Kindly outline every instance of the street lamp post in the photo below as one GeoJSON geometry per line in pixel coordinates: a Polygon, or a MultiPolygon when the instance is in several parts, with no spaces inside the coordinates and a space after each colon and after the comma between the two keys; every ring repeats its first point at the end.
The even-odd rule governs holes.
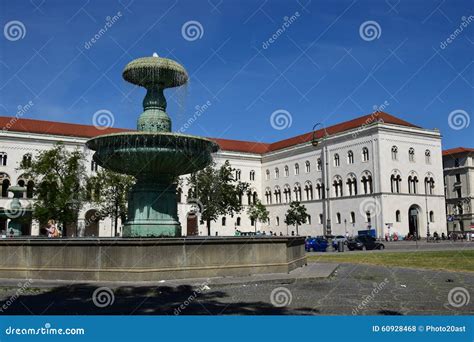
{"type": "MultiPolygon", "coordinates": [[[[323,229],[323,235],[331,235],[331,230],[330,207],[329,197],[328,176],[328,165],[327,148],[327,144],[322,145],[322,151],[321,155],[322,159],[321,163],[322,165],[322,178],[324,183],[323,190],[323,217],[325,220],[325,226],[323,229]]],[[[313,127],[312,146],[317,147],[321,143],[323,143],[329,136],[325,127],[320,123],[316,123],[313,127]],[[316,134],[316,127],[321,126],[324,131],[324,135],[321,139],[317,139],[316,134]]],[[[324,219],[323,222],[324,225],[324,219]]]]}

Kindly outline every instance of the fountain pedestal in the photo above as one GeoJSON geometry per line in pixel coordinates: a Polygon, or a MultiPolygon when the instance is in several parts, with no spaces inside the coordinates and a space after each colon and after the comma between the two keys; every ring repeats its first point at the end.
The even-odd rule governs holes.
{"type": "Polygon", "coordinates": [[[181,226],[178,219],[176,196],[176,185],[169,181],[163,180],[159,181],[153,180],[141,180],[139,179],[129,192],[128,220],[124,226],[123,233],[123,237],[170,237],[181,236],[181,226]]]}

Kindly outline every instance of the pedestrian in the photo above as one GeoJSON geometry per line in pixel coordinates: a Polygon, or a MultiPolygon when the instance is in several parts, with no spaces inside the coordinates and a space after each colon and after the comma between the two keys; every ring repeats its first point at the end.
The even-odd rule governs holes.
{"type": "Polygon", "coordinates": [[[56,224],[54,220],[50,219],[48,222],[46,230],[49,238],[55,238],[59,236],[59,233],[56,224]]]}

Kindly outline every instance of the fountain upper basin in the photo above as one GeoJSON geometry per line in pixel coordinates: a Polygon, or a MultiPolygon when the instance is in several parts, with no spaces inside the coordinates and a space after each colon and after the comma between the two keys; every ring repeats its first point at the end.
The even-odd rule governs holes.
{"type": "Polygon", "coordinates": [[[212,160],[211,154],[218,151],[218,145],[209,139],[187,135],[165,132],[128,132],[100,136],[87,141],[86,145],[90,149],[96,151],[93,157],[94,161],[99,165],[115,172],[128,174],[134,176],[147,178],[159,175],[177,176],[194,172],[207,166],[212,160]]]}

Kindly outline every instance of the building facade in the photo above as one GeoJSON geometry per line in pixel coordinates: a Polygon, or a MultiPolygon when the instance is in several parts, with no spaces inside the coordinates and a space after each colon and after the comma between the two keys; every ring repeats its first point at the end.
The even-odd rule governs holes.
{"type": "MultiPolygon", "coordinates": [[[[213,139],[222,147],[214,156],[215,164],[220,165],[228,160],[236,172],[235,178],[250,183],[250,191],[241,198],[245,207],[259,198],[270,212],[270,221],[265,223],[257,222],[257,229],[262,232],[280,235],[321,235],[325,234],[342,235],[356,235],[359,230],[373,229],[379,237],[396,233],[402,236],[412,233],[426,236],[427,232],[446,232],[446,211],[443,182],[443,162],[440,133],[436,130],[430,130],[419,127],[383,112],[376,112],[349,121],[274,143],[262,143],[221,139],[213,139]],[[297,200],[305,205],[310,216],[297,232],[295,227],[285,225],[285,214],[291,201],[297,200]]],[[[87,168],[90,175],[97,171],[97,166],[92,160],[92,152],[85,147],[85,143],[90,137],[127,130],[108,128],[103,130],[90,126],[6,117],[2,117],[0,123],[3,129],[0,135],[0,173],[2,188],[0,207],[8,207],[8,186],[15,184],[30,186],[22,201],[28,206],[34,201],[31,181],[25,178],[18,169],[19,163],[25,158],[33,158],[39,151],[51,148],[56,142],[61,141],[70,149],[82,148],[87,158],[87,168]]],[[[184,176],[177,194],[179,201],[178,209],[183,235],[208,235],[205,224],[200,222],[194,199],[184,176]]],[[[72,234],[79,236],[113,236],[112,220],[93,221],[96,209],[88,203],[81,211],[77,225],[72,234]]],[[[244,208],[241,213],[226,217],[221,217],[211,225],[211,235],[234,235],[236,231],[251,232],[255,229],[244,208]]],[[[33,235],[40,234],[39,223],[33,222],[27,232],[33,235]]],[[[0,230],[6,227],[7,222],[0,222],[0,230]]]]}
{"type": "Polygon", "coordinates": [[[447,223],[448,232],[453,232],[464,233],[471,232],[474,227],[474,213],[473,209],[474,199],[474,148],[467,148],[460,147],[448,150],[443,152],[444,175],[446,201],[447,223]]]}

